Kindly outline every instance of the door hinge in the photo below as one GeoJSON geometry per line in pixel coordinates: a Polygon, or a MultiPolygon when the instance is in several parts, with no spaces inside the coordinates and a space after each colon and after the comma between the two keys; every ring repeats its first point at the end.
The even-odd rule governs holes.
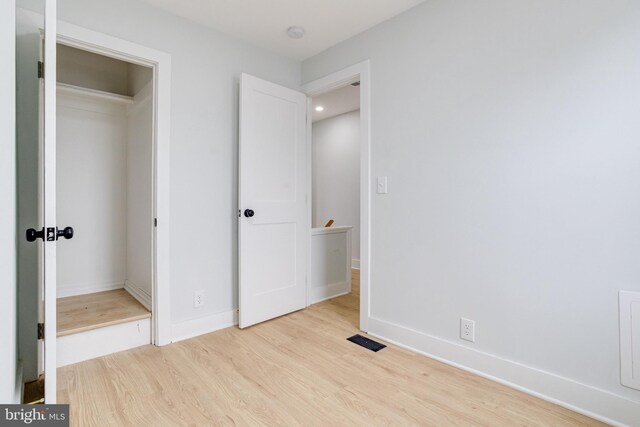
{"type": "Polygon", "coordinates": [[[42,61],[38,61],[38,78],[44,78],[44,64],[42,61]]]}
{"type": "Polygon", "coordinates": [[[45,332],[44,323],[38,323],[37,326],[37,339],[39,340],[43,340],[45,336],[45,332]]]}
{"type": "Polygon", "coordinates": [[[154,217],[154,227],[157,227],[158,222],[156,217],[155,219],[154,217]]]}

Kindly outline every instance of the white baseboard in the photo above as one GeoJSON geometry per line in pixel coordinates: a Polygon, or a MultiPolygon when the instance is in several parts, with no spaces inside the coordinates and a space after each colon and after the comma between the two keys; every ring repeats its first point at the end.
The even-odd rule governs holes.
{"type": "Polygon", "coordinates": [[[147,310],[152,311],[152,300],[150,295],[143,289],[139,287],[135,284],[129,280],[125,280],[124,289],[145,307],[147,310]]]}
{"type": "Polygon", "coordinates": [[[344,281],[325,286],[312,286],[310,289],[310,303],[313,304],[347,294],[351,291],[350,287],[350,283],[348,281],[344,281]]]}
{"type": "Polygon", "coordinates": [[[312,303],[310,304],[315,304],[328,300],[342,296],[349,294],[352,291],[348,290],[350,291],[343,292],[333,295],[329,296],[325,298],[310,302],[312,303]]]}
{"type": "Polygon", "coordinates": [[[640,403],[582,383],[477,350],[373,317],[369,317],[369,334],[394,344],[422,354],[434,359],[500,383],[593,418],[615,426],[640,426],[640,403]]]}
{"type": "Polygon", "coordinates": [[[172,342],[177,342],[233,326],[238,324],[238,314],[237,310],[232,310],[224,312],[208,315],[194,319],[174,323],[172,326],[172,342]]]}
{"type": "Polygon", "coordinates": [[[57,349],[57,366],[60,367],[145,345],[151,343],[151,323],[150,318],[143,319],[99,328],[83,332],[58,337],[56,341],[57,349]]]}
{"type": "Polygon", "coordinates": [[[57,298],[61,298],[66,297],[100,292],[118,289],[121,289],[125,287],[124,280],[113,283],[106,283],[98,284],[92,283],[86,284],[72,285],[70,286],[62,284],[57,288],[57,298]]]}
{"type": "Polygon", "coordinates": [[[351,268],[354,269],[360,269],[360,260],[358,259],[352,259],[351,264],[351,268]]]}

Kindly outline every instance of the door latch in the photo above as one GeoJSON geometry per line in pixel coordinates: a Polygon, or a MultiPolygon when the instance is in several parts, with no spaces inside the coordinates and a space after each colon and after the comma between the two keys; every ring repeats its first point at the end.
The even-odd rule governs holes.
{"type": "Polygon", "coordinates": [[[52,227],[48,227],[47,229],[46,227],[46,241],[53,241],[57,240],[57,237],[56,228],[52,227]]]}
{"type": "Polygon", "coordinates": [[[55,241],[62,237],[66,239],[71,239],[74,235],[74,231],[72,227],[66,227],[62,230],[60,230],[56,227],[48,227],[40,230],[36,230],[32,228],[26,230],[26,240],[29,242],[33,242],[39,238],[48,241],[55,241]]]}

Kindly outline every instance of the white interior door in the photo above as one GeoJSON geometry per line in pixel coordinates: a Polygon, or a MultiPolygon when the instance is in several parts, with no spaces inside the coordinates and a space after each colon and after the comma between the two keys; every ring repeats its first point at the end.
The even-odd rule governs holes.
{"type": "Polygon", "coordinates": [[[301,93],[242,73],[240,89],[239,201],[239,323],[242,328],[304,308],[306,304],[306,282],[308,218],[306,206],[307,200],[306,94],[301,93]]]}
{"type": "Polygon", "coordinates": [[[41,183],[41,202],[42,226],[44,232],[41,268],[44,326],[43,362],[45,383],[45,402],[49,404],[56,404],[56,392],[57,386],[56,373],[56,242],[58,235],[56,224],[56,37],[56,0],[46,0],[45,8],[43,56],[44,64],[44,77],[41,81],[43,121],[40,169],[41,183]]]}

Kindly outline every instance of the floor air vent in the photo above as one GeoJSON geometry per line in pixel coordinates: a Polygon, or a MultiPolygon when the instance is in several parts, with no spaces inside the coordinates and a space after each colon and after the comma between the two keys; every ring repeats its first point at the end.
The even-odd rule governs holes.
{"type": "Polygon", "coordinates": [[[376,352],[386,347],[385,345],[364,337],[360,335],[354,335],[354,336],[347,338],[347,340],[359,345],[372,351],[376,352]]]}

